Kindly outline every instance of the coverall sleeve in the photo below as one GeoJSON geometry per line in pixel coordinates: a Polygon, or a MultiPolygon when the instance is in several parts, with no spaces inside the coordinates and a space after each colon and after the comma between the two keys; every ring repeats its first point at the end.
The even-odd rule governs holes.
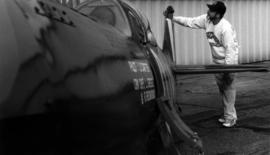
{"type": "Polygon", "coordinates": [[[205,14],[197,17],[190,18],[190,17],[175,16],[173,17],[173,21],[183,26],[184,26],[196,29],[206,29],[206,25],[207,15],[205,14]]]}
{"type": "Polygon", "coordinates": [[[223,33],[223,43],[225,50],[225,64],[238,64],[238,47],[239,49],[238,43],[236,39],[236,34],[233,28],[231,27],[232,28],[227,28],[223,33]]]}

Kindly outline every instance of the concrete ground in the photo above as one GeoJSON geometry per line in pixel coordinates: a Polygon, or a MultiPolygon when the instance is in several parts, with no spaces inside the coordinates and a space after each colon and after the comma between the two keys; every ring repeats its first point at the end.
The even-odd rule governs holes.
{"type": "MultiPolygon", "coordinates": [[[[237,73],[237,95],[236,108],[238,116],[238,121],[236,126],[232,128],[224,128],[217,120],[223,112],[221,101],[214,77],[212,74],[206,75],[183,75],[177,77],[177,100],[182,109],[182,119],[195,131],[196,131],[203,140],[205,155],[270,155],[270,72],[268,73],[245,72],[245,73],[237,73]]],[[[182,154],[195,154],[192,149],[180,143],[182,150],[182,154]]],[[[270,67],[270,62],[264,62],[263,64],[270,67]]]]}

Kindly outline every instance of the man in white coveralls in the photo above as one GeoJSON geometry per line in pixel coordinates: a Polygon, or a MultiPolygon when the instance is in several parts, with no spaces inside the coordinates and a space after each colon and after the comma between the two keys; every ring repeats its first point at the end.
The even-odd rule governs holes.
{"type": "MultiPolygon", "coordinates": [[[[226,5],[221,1],[215,1],[211,4],[207,4],[208,8],[208,13],[197,17],[191,18],[179,16],[173,16],[174,11],[172,7],[168,7],[164,14],[165,17],[170,19],[174,22],[183,26],[198,29],[202,29],[206,30],[206,36],[210,46],[213,60],[214,64],[238,64],[238,43],[236,39],[236,33],[234,29],[230,23],[225,19],[223,17],[226,11],[226,5]]],[[[235,84],[235,73],[220,73],[215,75],[216,82],[219,88],[220,93],[222,97],[222,101],[224,106],[224,115],[217,120],[222,123],[223,126],[227,127],[231,127],[235,125],[237,120],[237,116],[235,106],[236,93],[235,84]]]]}

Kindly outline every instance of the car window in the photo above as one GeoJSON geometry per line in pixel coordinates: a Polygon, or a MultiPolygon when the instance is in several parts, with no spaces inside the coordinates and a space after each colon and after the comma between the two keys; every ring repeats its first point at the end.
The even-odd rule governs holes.
{"type": "Polygon", "coordinates": [[[146,34],[145,29],[143,23],[139,20],[141,20],[139,16],[135,13],[137,12],[133,10],[128,7],[123,5],[123,8],[126,14],[129,21],[129,22],[131,29],[132,33],[132,37],[137,41],[141,42],[145,42],[146,40],[146,34]]]}
{"type": "Polygon", "coordinates": [[[92,18],[94,18],[100,22],[113,26],[119,30],[121,32],[127,35],[131,35],[131,33],[128,25],[128,21],[126,21],[126,19],[124,15],[124,13],[121,9],[119,5],[118,5],[113,1],[109,0],[105,0],[101,1],[99,0],[97,1],[89,1],[85,3],[83,3],[77,7],[77,10],[82,13],[92,18]]]}

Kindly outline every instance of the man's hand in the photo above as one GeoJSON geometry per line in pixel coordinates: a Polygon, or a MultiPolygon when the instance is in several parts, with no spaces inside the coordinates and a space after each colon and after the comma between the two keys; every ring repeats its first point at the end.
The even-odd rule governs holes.
{"type": "Polygon", "coordinates": [[[163,14],[165,17],[166,18],[172,19],[173,17],[174,10],[172,6],[168,6],[167,8],[163,13],[163,14]]]}

